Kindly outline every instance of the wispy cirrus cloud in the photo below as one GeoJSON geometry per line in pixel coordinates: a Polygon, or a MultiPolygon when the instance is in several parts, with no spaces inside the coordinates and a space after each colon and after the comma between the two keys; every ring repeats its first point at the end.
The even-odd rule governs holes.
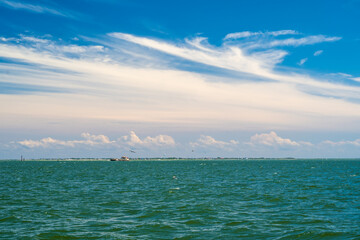
{"type": "Polygon", "coordinates": [[[121,33],[113,33],[82,45],[77,42],[68,44],[53,40],[49,37],[23,36],[6,39],[0,42],[0,57],[10,60],[0,63],[0,78],[3,83],[18,87],[32,85],[53,90],[48,92],[43,91],[35,94],[19,94],[15,96],[3,92],[0,96],[0,113],[9,119],[2,119],[8,125],[16,124],[9,115],[22,114],[24,120],[46,115],[51,118],[63,118],[100,119],[107,121],[178,124],[190,126],[228,128],[261,126],[314,127],[329,127],[332,123],[323,119],[335,116],[341,119],[358,119],[360,115],[360,106],[355,102],[346,101],[348,98],[359,99],[360,90],[358,86],[352,86],[321,78],[287,71],[279,72],[274,69],[288,53],[284,50],[272,48],[253,52],[243,49],[241,45],[227,45],[215,46],[208,43],[206,38],[200,37],[179,42],[167,41],[121,33]],[[192,66],[191,72],[178,66],[183,62],[192,66]]]}
{"type": "MultiPolygon", "coordinates": [[[[196,38],[191,40],[187,40],[187,42],[190,46],[184,44],[178,45],[158,40],[147,38],[134,36],[134,35],[122,33],[111,33],[109,36],[130,42],[162,52],[183,58],[188,60],[231,70],[239,70],[251,72],[260,71],[261,61],[251,56],[245,56],[244,52],[240,48],[232,47],[220,49],[217,49],[212,46],[202,43],[206,42],[206,38],[196,38]]],[[[274,56],[273,59],[278,58],[278,56],[274,56]]],[[[280,58],[284,56],[280,53],[280,58]]]]}
{"type": "Polygon", "coordinates": [[[118,33],[111,33],[109,36],[136,44],[148,48],[152,49],[191,61],[216,67],[253,75],[261,78],[266,81],[271,80],[293,84],[299,84],[303,87],[309,87],[313,89],[308,92],[319,91],[319,95],[329,95],[327,94],[338,92],[339,88],[348,88],[344,86],[329,84],[329,82],[291,73],[280,73],[273,70],[277,64],[281,63],[287,54],[284,50],[273,48],[280,46],[296,46],[319,43],[326,41],[336,41],[342,39],[338,37],[327,37],[320,35],[310,36],[298,39],[291,38],[279,40],[268,40],[266,42],[262,39],[258,42],[250,42],[245,48],[243,43],[229,45],[225,43],[219,47],[212,46],[203,38],[198,37],[192,40],[186,40],[187,44],[175,44],[159,40],[142,37],[138,37],[130,34],[118,33]],[[249,51],[250,48],[266,47],[266,50],[249,51]]]}
{"type": "MultiPolygon", "coordinates": [[[[37,43],[49,43],[49,40],[35,37],[31,36],[19,35],[21,36],[21,40],[24,41],[32,42],[37,43]]],[[[18,41],[20,40],[19,38],[18,41]]]]}
{"type": "Polygon", "coordinates": [[[323,50],[319,50],[315,51],[313,55],[316,56],[318,56],[322,54],[323,52],[323,50]]]}
{"type": "MultiPolygon", "coordinates": [[[[342,39],[337,37],[326,37],[322,35],[310,36],[298,39],[291,38],[279,40],[267,40],[261,39],[257,41],[243,42],[229,44],[225,43],[219,47],[212,46],[208,43],[206,38],[201,37],[197,37],[191,40],[187,39],[186,44],[176,44],[149,38],[135,36],[130,34],[120,33],[110,33],[109,36],[136,44],[168,54],[203,64],[226,69],[236,71],[252,74],[265,78],[275,79],[276,77],[272,70],[277,64],[282,62],[284,58],[288,53],[284,50],[273,48],[280,46],[296,46],[319,43],[326,41],[333,41],[342,39]],[[258,48],[268,48],[265,50],[258,50],[253,52],[249,49],[255,49],[258,48]]],[[[298,79],[293,76],[286,81],[298,81],[304,83],[304,79],[298,79]]],[[[277,78],[284,80],[283,76],[277,75],[277,78]]]]}
{"type": "Polygon", "coordinates": [[[322,35],[313,35],[315,36],[310,36],[299,38],[292,38],[277,40],[270,41],[269,43],[264,43],[263,46],[266,47],[271,47],[288,46],[292,46],[296,47],[306,45],[311,45],[326,42],[331,42],[338,41],[342,39],[341,37],[330,37],[322,35]]]}
{"type": "MultiPolygon", "coordinates": [[[[300,35],[300,33],[296,31],[292,30],[279,30],[281,31],[263,32],[251,32],[247,31],[227,34],[224,39],[224,42],[229,45],[235,44],[242,47],[245,50],[250,51],[258,49],[284,47],[296,47],[308,45],[312,45],[327,42],[333,42],[338,41],[342,39],[341,37],[333,36],[317,35],[303,36],[295,38],[296,37],[286,37],[278,38],[278,36],[295,35],[300,35]]],[[[321,52],[316,53],[321,55],[321,52]]]]}
{"type": "Polygon", "coordinates": [[[227,34],[224,38],[224,40],[238,39],[245,38],[262,35],[274,36],[289,35],[295,35],[299,34],[297,31],[293,30],[282,30],[278,31],[272,31],[264,32],[260,31],[258,32],[254,32],[246,31],[233,33],[227,34]]]}
{"type": "Polygon", "coordinates": [[[2,5],[9,8],[17,10],[23,10],[32,12],[37,13],[46,14],[50,14],[65,17],[73,17],[72,15],[63,11],[60,11],[56,9],[41,5],[37,5],[21,2],[9,0],[0,0],[0,5],[2,5]]]}
{"type": "Polygon", "coordinates": [[[304,58],[300,60],[298,64],[300,66],[302,66],[306,61],[307,63],[308,58],[304,58]]]}

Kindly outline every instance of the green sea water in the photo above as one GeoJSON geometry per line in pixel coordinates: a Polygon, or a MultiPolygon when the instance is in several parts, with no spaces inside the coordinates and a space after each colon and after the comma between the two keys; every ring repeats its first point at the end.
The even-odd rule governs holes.
{"type": "Polygon", "coordinates": [[[277,160],[203,161],[139,161],[121,162],[99,161],[0,161],[0,239],[6,239],[360,239],[360,160],[277,160]]]}

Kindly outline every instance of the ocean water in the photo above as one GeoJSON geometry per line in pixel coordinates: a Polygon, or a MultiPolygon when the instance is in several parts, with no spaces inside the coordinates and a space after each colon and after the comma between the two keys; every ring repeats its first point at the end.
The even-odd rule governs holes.
{"type": "Polygon", "coordinates": [[[286,160],[188,161],[132,161],[128,162],[92,161],[0,161],[0,239],[6,239],[360,239],[360,160],[286,160]]]}

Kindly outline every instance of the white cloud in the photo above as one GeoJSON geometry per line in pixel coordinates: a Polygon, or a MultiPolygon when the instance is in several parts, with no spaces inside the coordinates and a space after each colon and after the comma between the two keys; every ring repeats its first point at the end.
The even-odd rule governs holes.
{"type": "Polygon", "coordinates": [[[308,58],[304,58],[299,61],[298,65],[302,66],[306,61],[307,63],[308,58]]]}
{"type": "MultiPolygon", "coordinates": [[[[93,53],[100,52],[104,52],[105,48],[102,46],[83,46],[73,45],[69,45],[67,46],[61,46],[59,50],[66,53],[84,53],[95,52],[93,53]]],[[[53,46],[51,47],[56,48],[56,46],[53,46]]]]}
{"type": "Polygon", "coordinates": [[[196,37],[192,39],[185,39],[185,42],[189,44],[189,45],[194,47],[198,49],[206,52],[210,52],[214,53],[214,51],[208,43],[207,40],[207,38],[203,37],[196,37]]]}
{"type": "Polygon", "coordinates": [[[353,141],[346,140],[348,141],[338,141],[336,142],[328,140],[321,142],[324,144],[334,146],[338,146],[349,145],[358,146],[356,147],[360,146],[360,139],[357,139],[353,141]]]}
{"type": "Polygon", "coordinates": [[[10,8],[15,9],[25,10],[37,13],[47,13],[65,17],[70,15],[61,12],[57,10],[43,6],[30,4],[21,2],[6,0],[0,0],[0,4],[10,8]]]}
{"type": "Polygon", "coordinates": [[[224,40],[231,39],[235,39],[244,38],[256,35],[258,35],[261,33],[257,32],[253,32],[245,31],[243,32],[231,33],[226,35],[224,39],[224,40]]]}
{"type": "Polygon", "coordinates": [[[130,146],[135,147],[145,147],[164,146],[175,146],[175,141],[171,136],[165,135],[160,135],[153,137],[148,136],[142,139],[141,139],[136,135],[134,131],[131,131],[129,135],[123,136],[119,138],[119,142],[124,143],[130,146]]]}
{"type": "Polygon", "coordinates": [[[195,142],[191,142],[190,144],[193,148],[198,147],[203,147],[207,148],[208,147],[212,147],[224,149],[228,149],[228,148],[236,146],[240,142],[233,140],[231,140],[228,142],[217,140],[210,136],[207,136],[203,135],[195,142]]]}
{"type": "MultiPolygon", "coordinates": [[[[190,48],[185,45],[181,46],[176,45],[162,41],[155,40],[147,38],[139,37],[133,35],[121,33],[111,33],[110,36],[127,41],[163,52],[186,59],[197,62],[202,63],[213,66],[220,67],[233,70],[254,71],[261,71],[260,66],[260,61],[250,56],[246,56],[241,49],[235,47],[231,47],[223,49],[210,48],[206,46],[202,46],[201,49],[196,49],[190,48]]],[[[197,45],[198,45],[202,42],[198,42],[197,45]]]]}
{"type": "Polygon", "coordinates": [[[12,41],[16,38],[10,38],[0,37],[0,41],[1,41],[5,42],[12,41]]]}
{"type": "Polygon", "coordinates": [[[112,143],[115,141],[110,141],[108,137],[104,135],[92,135],[89,133],[82,133],[81,136],[87,141],[84,141],[80,142],[83,143],[91,145],[102,144],[107,144],[112,143]]]}
{"type": "Polygon", "coordinates": [[[21,40],[32,42],[37,43],[42,43],[46,44],[49,43],[49,40],[45,39],[37,38],[38,37],[29,36],[19,35],[21,36],[21,40]]]}
{"type": "Polygon", "coordinates": [[[340,72],[336,73],[332,73],[331,75],[335,76],[339,76],[343,78],[348,78],[352,77],[352,75],[345,73],[340,72]]]}
{"type": "Polygon", "coordinates": [[[313,55],[316,56],[318,56],[322,54],[323,52],[323,50],[317,50],[319,51],[315,51],[313,55]]]}
{"type": "Polygon", "coordinates": [[[360,77],[357,77],[353,78],[349,78],[355,81],[360,82],[360,77]]]}
{"type": "Polygon", "coordinates": [[[284,35],[295,35],[299,34],[297,31],[293,30],[281,30],[279,31],[261,32],[253,32],[247,31],[232,33],[226,35],[224,39],[224,40],[245,38],[254,36],[263,35],[277,36],[284,35]]]}
{"type": "Polygon", "coordinates": [[[269,34],[274,36],[285,35],[295,35],[300,34],[297,31],[293,30],[278,30],[280,31],[276,31],[268,32],[269,34]]]}
{"type": "Polygon", "coordinates": [[[272,48],[282,46],[296,46],[319,43],[326,41],[335,41],[341,39],[337,37],[326,37],[322,35],[311,36],[298,39],[291,38],[264,42],[262,40],[259,42],[253,42],[243,47],[241,45],[228,45],[226,44],[220,47],[209,46],[208,44],[202,45],[202,41],[197,41],[197,44],[202,46],[196,49],[183,44],[173,44],[163,41],[142,37],[138,37],[130,34],[118,33],[111,33],[109,36],[126,41],[172,55],[196,62],[217,67],[256,75],[260,77],[291,82],[295,82],[305,84],[310,81],[301,80],[293,76],[287,77],[276,73],[272,71],[276,64],[280,63],[287,54],[287,51],[272,48]],[[260,48],[269,48],[262,51],[249,52],[248,50],[252,48],[260,48]]]}
{"type": "Polygon", "coordinates": [[[41,147],[46,148],[60,146],[72,147],[84,145],[96,146],[97,145],[127,146],[136,147],[145,147],[150,148],[154,147],[171,146],[175,146],[175,141],[171,136],[165,135],[160,135],[153,137],[148,136],[143,139],[141,139],[136,135],[134,131],[131,131],[129,135],[122,136],[117,140],[110,140],[108,136],[102,135],[93,135],[89,133],[82,133],[81,135],[82,139],[78,140],[58,140],[50,137],[44,138],[40,140],[28,140],[18,141],[17,143],[22,146],[30,148],[34,148],[41,147]]]}
{"type": "Polygon", "coordinates": [[[293,141],[289,139],[283,138],[279,136],[273,131],[269,133],[256,134],[250,138],[250,140],[249,144],[254,146],[257,145],[274,146],[287,147],[291,146],[292,147],[297,147],[303,145],[309,146],[313,145],[311,143],[302,141],[300,142],[293,141]]]}
{"type": "Polygon", "coordinates": [[[294,47],[306,45],[311,45],[324,42],[331,42],[338,41],[342,39],[341,37],[329,37],[322,35],[314,35],[316,36],[311,36],[295,39],[297,38],[292,38],[277,40],[272,41],[268,43],[263,44],[264,47],[270,47],[289,46],[296,46],[294,47]]]}
{"type": "Polygon", "coordinates": [[[360,82],[360,77],[354,77],[353,75],[345,73],[339,72],[337,73],[333,73],[327,74],[330,76],[336,79],[348,79],[353,80],[359,82],[360,82]]]}
{"type": "MultiPolygon", "coordinates": [[[[220,47],[209,46],[208,44],[204,45],[200,48],[195,49],[183,44],[174,44],[149,38],[139,37],[130,34],[118,33],[111,33],[110,36],[120,39],[142,46],[199,63],[240,72],[254,75],[261,78],[294,84],[300,84],[304,88],[311,88],[308,92],[316,93],[324,96],[326,95],[340,93],[339,88],[355,89],[350,87],[319,80],[303,75],[304,76],[291,73],[280,73],[273,70],[276,64],[282,61],[287,54],[286,50],[272,49],[279,46],[288,45],[298,46],[302,45],[318,43],[326,41],[335,41],[341,39],[337,37],[328,37],[321,35],[311,36],[298,39],[287,39],[271,41],[266,43],[252,43],[242,49],[242,45],[237,46],[231,45],[224,45],[220,47]],[[249,52],[245,49],[253,48],[257,48],[260,46],[270,48],[262,51],[249,52]]],[[[349,93],[339,96],[335,97],[350,97],[349,93]]],[[[355,93],[350,96],[358,98],[355,93]]],[[[197,44],[201,44],[200,40],[197,44]]]]}
{"type": "Polygon", "coordinates": [[[103,135],[92,135],[88,133],[82,133],[81,135],[83,139],[81,140],[66,140],[68,141],[58,140],[50,137],[44,138],[40,140],[28,140],[18,141],[17,143],[23,146],[30,148],[42,147],[45,148],[59,146],[75,147],[77,145],[92,145],[90,146],[98,145],[114,143],[114,141],[110,141],[108,137],[103,135]]]}
{"type": "MultiPolygon", "coordinates": [[[[276,37],[283,35],[298,35],[299,33],[293,30],[279,30],[281,31],[265,32],[251,32],[247,31],[235,33],[230,33],[224,37],[225,43],[232,43],[226,40],[238,40],[235,43],[247,50],[262,48],[272,48],[285,46],[300,47],[298,46],[318,44],[325,42],[331,42],[338,41],[342,39],[341,37],[332,37],[321,35],[317,35],[307,36],[299,38],[293,38],[295,37],[278,39],[276,37]],[[257,38],[253,39],[254,36],[257,36],[257,38]]],[[[321,54],[323,50],[320,50],[314,53],[318,54],[313,56],[317,56],[321,54]]]]}
{"type": "Polygon", "coordinates": [[[57,140],[50,137],[46,138],[44,138],[40,140],[25,140],[17,142],[19,144],[23,146],[31,148],[40,147],[48,147],[57,145],[68,146],[74,146],[74,144],[72,142],[66,141],[57,140]]]}
{"type": "MultiPolygon", "coordinates": [[[[320,79],[287,71],[279,72],[273,69],[285,56],[287,51],[276,49],[267,49],[249,53],[240,46],[214,46],[208,43],[205,38],[197,38],[179,43],[175,43],[120,33],[113,33],[111,38],[91,40],[98,43],[94,46],[84,45],[65,45],[49,39],[47,43],[39,41],[0,42],[0,57],[13,59],[11,63],[0,63],[0,78],[2,82],[22,87],[27,86],[55,89],[59,92],[44,91],[34,94],[0,94],[0,111],[4,127],[21,127],[30,122],[35,125],[46,119],[66,121],[71,120],[97,120],[102,123],[115,121],[120,122],[136,122],[144,126],[154,123],[185,127],[229,129],[240,128],[246,129],[255,127],[322,128],[331,128],[350,119],[355,124],[347,124],[348,128],[359,127],[356,123],[360,117],[360,106],[355,102],[347,102],[347,98],[359,99],[360,88],[328,82],[324,79],[320,79]],[[178,62],[168,55],[191,61],[195,70],[189,71],[176,69],[178,62]],[[211,71],[198,71],[195,63],[205,64],[211,71]],[[15,64],[16,60],[29,64],[15,64]],[[218,68],[230,70],[226,74],[218,68]],[[338,120],[330,121],[335,115],[338,120]]],[[[108,124],[103,124],[105,132],[108,124]]]]}

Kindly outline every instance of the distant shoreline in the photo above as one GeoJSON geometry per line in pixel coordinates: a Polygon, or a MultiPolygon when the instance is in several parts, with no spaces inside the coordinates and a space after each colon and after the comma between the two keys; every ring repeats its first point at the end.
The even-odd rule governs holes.
{"type": "MultiPolygon", "coordinates": [[[[360,160],[360,158],[294,158],[290,157],[284,158],[267,158],[263,157],[257,158],[159,158],[153,157],[155,158],[129,158],[131,162],[132,161],[235,161],[270,160],[360,160]]],[[[25,161],[23,162],[30,161],[85,161],[110,161],[111,158],[40,158],[36,159],[27,159],[23,160],[19,159],[0,159],[0,161],[25,161]]]]}

